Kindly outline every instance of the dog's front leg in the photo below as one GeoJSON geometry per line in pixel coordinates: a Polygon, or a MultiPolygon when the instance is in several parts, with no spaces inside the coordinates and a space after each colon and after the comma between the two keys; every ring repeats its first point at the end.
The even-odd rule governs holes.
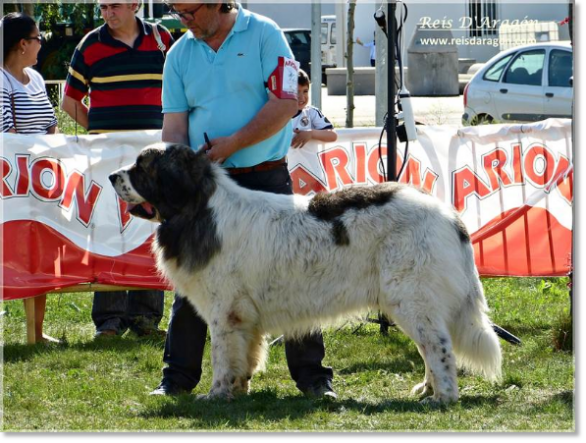
{"type": "Polygon", "coordinates": [[[212,355],[213,377],[212,386],[207,398],[219,398],[232,399],[235,394],[243,393],[247,393],[248,389],[248,381],[250,377],[248,365],[247,352],[249,345],[247,338],[250,334],[248,334],[241,328],[235,328],[228,323],[219,321],[210,321],[210,328],[212,347],[212,355]]]}

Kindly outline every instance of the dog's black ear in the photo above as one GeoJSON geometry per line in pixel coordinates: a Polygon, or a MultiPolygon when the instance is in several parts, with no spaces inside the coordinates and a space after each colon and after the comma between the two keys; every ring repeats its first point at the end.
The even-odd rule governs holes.
{"type": "Polygon", "coordinates": [[[167,148],[164,156],[158,160],[159,181],[163,194],[165,203],[175,211],[179,211],[187,205],[195,205],[195,211],[200,210],[202,205],[207,206],[207,202],[214,189],[211,164],[204,151],[195,152],[189,147],[181,145],[172,145],[167,148]]]}
{"type": "Polygon", "coordinates": [[[212,162],[208,157],[204,150],[200,150],[195,153],[192,163],[190,165],[190,175],[195,178],[195,180],[198,192],[198,196],[204,199],[206,204],[208,199],[209,199],[215,190],[216,186],[216,182],[213,175],[212,166],[212,162]]]}

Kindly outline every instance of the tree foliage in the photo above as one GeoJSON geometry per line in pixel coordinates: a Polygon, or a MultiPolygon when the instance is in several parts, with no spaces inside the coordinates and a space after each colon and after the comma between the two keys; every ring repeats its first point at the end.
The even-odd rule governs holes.
{"type": "Polygon", "coordinates": [[[45,39],[39,58],[37,68],[47,80],[52,79],[62,80],[66,77],[68,66],[76,46],[83,37],[98,24],[99,19],[95,3],[78,2],[74,3],[52,2],[44,2],[38,1],[34,6],[34,16],[45,39]]]}

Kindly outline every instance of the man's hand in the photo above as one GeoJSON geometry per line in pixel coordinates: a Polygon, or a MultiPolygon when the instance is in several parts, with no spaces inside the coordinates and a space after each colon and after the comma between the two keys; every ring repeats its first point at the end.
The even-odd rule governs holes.
{"type": "Polygon", "coordinates": [[[299,129],[295,129],[294,132],[295,134],[292,140],[291,147],[296,149],[298,148],[302,148],[307,143],[312,140],[312,131],[300,131],[299,129]]]}
{"type": "Polygon", "coordinates": [[[221,137],[210,140],[211,148],[205,144],[204,147],[208,156],[212,161],[222,164],[226,159],[239,150],[239,147],[235,141],[235,139],[232,135],[228,137],[221,137]]]}

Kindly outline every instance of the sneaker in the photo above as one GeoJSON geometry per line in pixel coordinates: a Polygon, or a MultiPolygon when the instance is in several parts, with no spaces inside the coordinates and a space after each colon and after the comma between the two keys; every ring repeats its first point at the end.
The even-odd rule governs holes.
{"type": "Polygon", "coordinates": [[[332,399],[333,400],[337,399],[337,394],[333,391],[331,380],[322,381],[315,383],[304,389],[301,390],[307,397],[314,398],[332,399]]]}
{"type": "Polygon", "coordinates": [[[43,333],[39,340],[40,343],[49,344],[59,344],[62,342],[61,341],[57,339],[47,335],[43,333]]]}
{"type": "Polygon", "coordinates": [[[149,395],[174,396],[186,394],[190,394],[192,390],[188,390],[177,385],[169,380],[163,379],[160,384],[156,389],[149,393],[149,395]]]}
{"type": "Polygon", "coordinates": [[[94,339],[101,339],[105,338],[114,337],[118,335],[116,330],[108,329],[104,329],[106,330],[100,330],[95,333],[94,339]]]}

